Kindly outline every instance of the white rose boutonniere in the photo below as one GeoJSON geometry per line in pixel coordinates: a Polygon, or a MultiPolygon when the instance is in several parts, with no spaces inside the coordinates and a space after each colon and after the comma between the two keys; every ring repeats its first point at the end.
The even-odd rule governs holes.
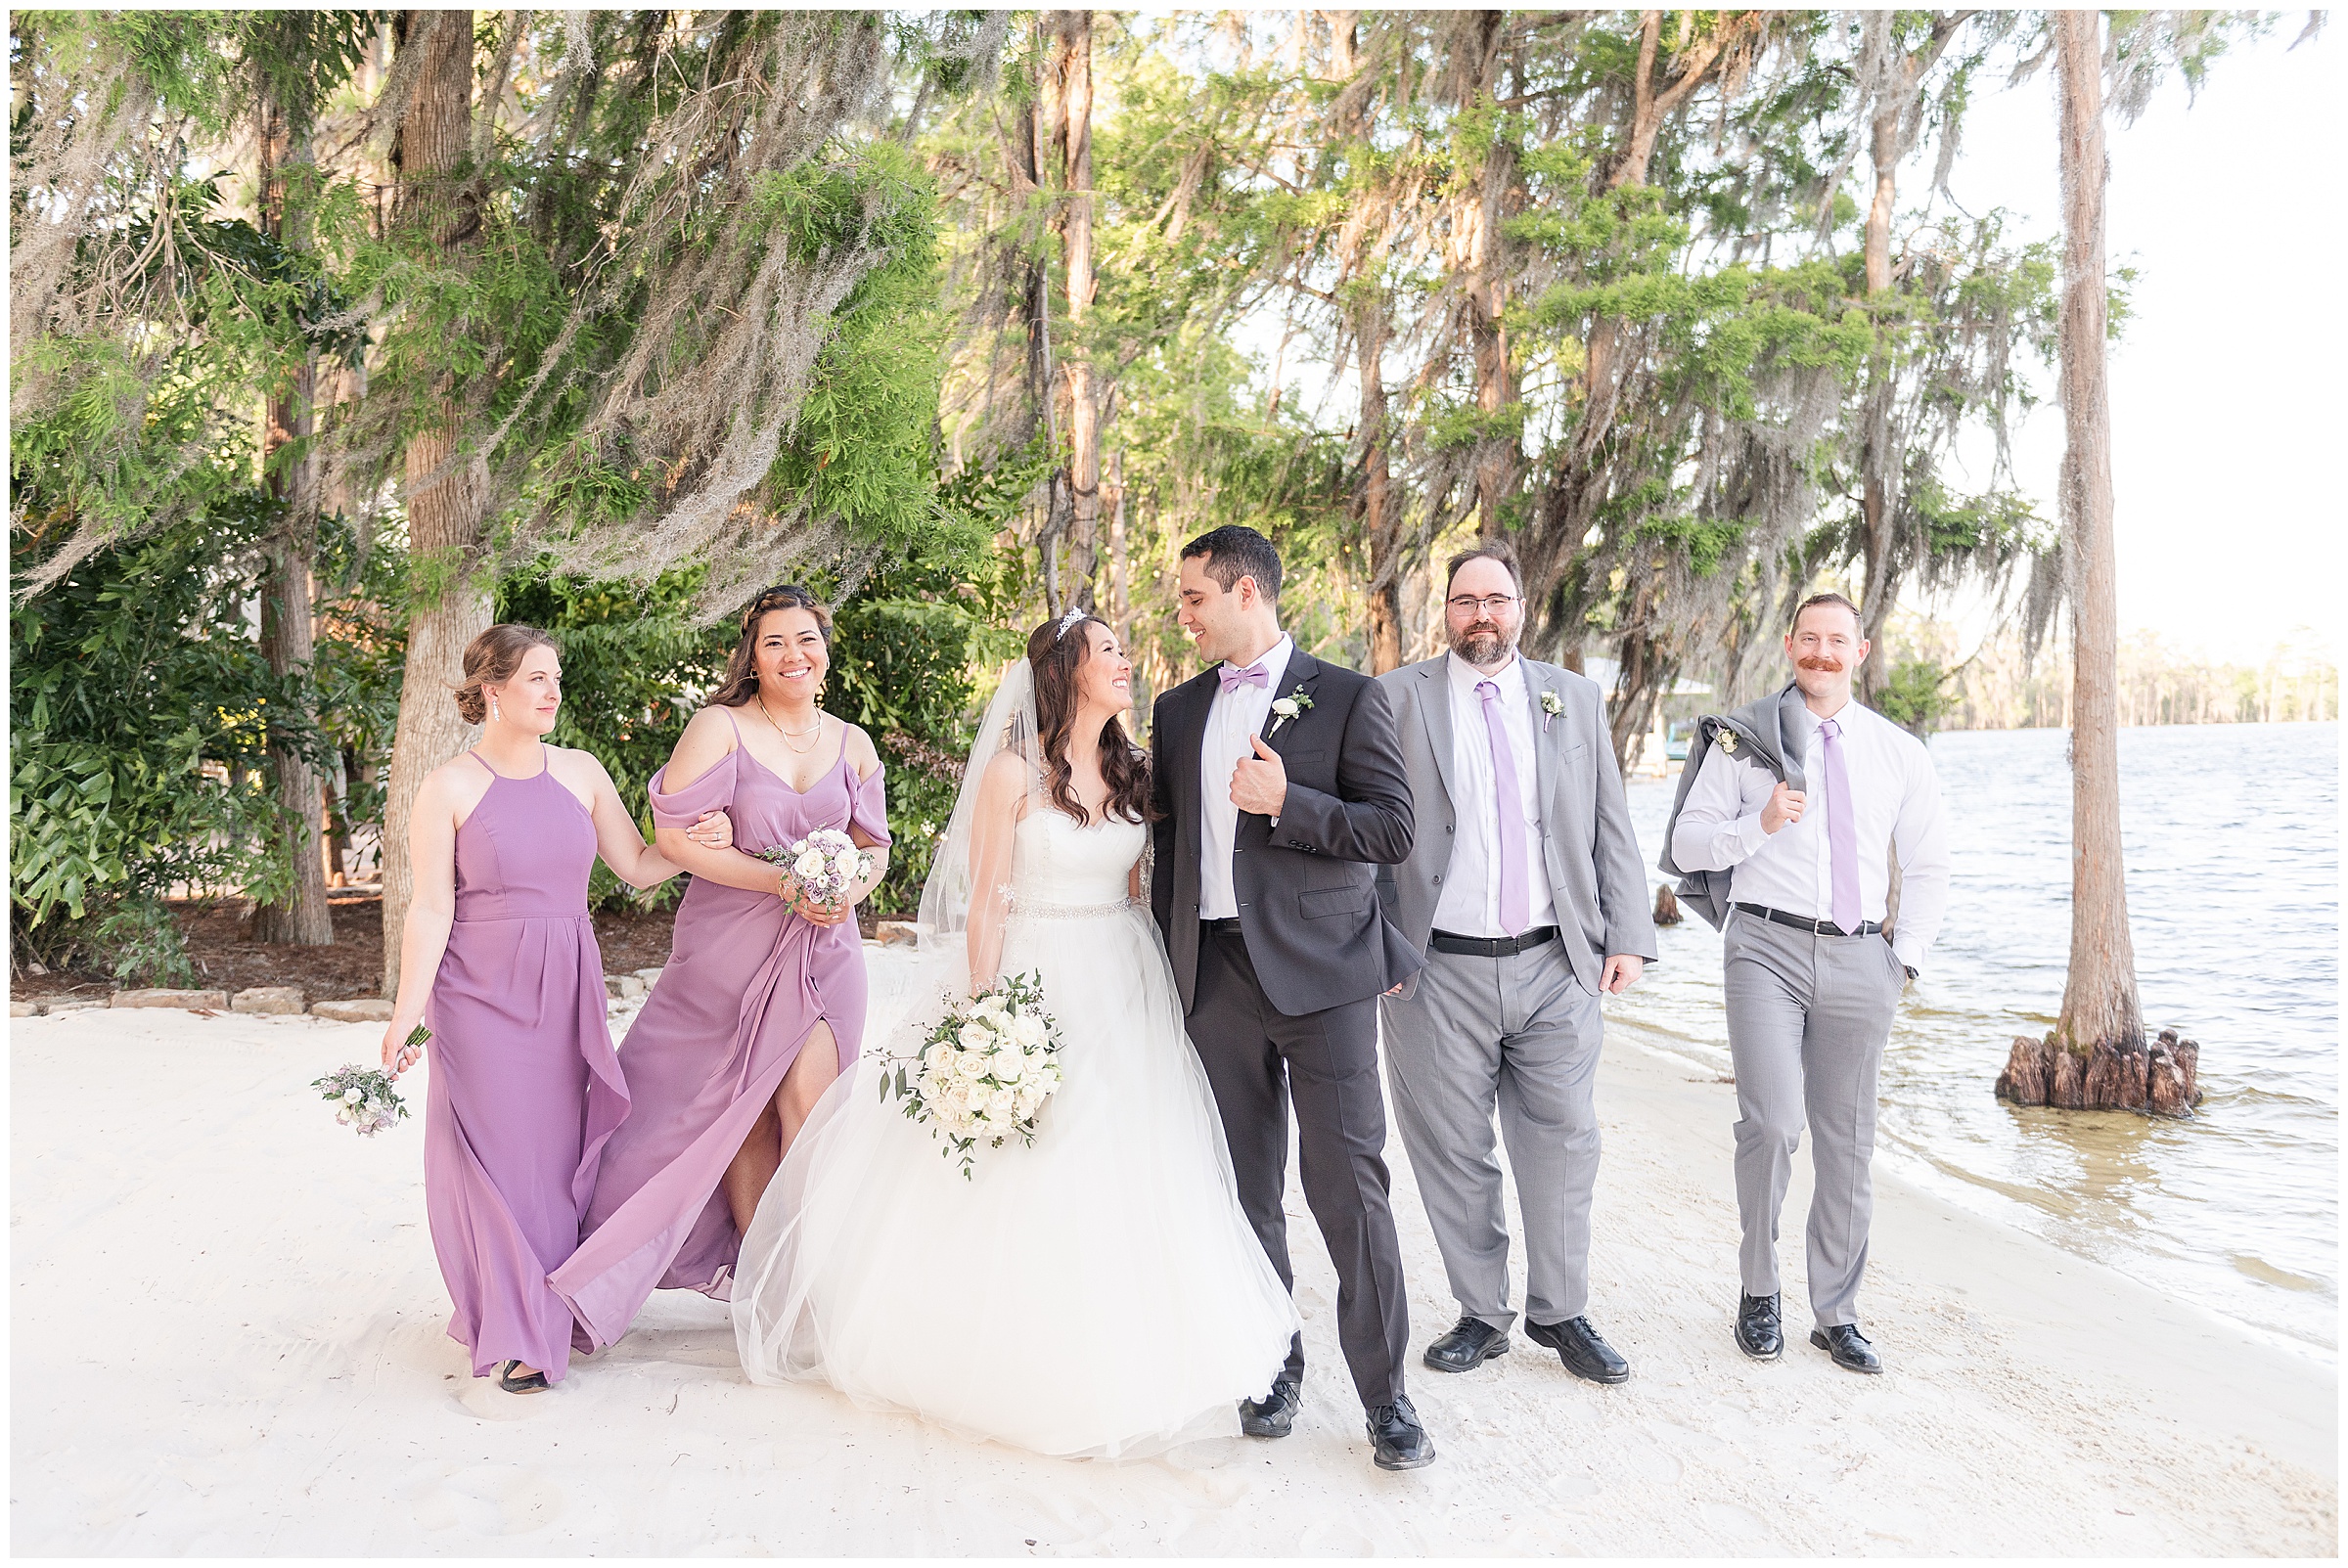
{"type": "Polygon", "coordinates": [[[1552,720],[1562,712],[1561,698],[1555,691],[1545,689],[1540,693],[1539,703],[1544,715],[1543,730],[1546,735],[1552,720]]]}
{"type": "Polygon", "coordinates": [[[1294,721],[1300,714],[1313,706],[1312,698],[1308,694],[1300,690],[1275,700],[1269,707],[1275,721],[1266,738],[1277,732],[1282,725],[1294,721]]]}

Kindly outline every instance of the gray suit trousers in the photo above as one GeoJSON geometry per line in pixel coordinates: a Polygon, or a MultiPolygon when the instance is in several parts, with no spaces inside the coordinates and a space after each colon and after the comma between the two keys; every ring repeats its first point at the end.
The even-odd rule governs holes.
{"type": "Polygon", "coordinates": [[[1820,936],[1733,910],[1724,931],[1726,1008],[1738,1106],[1734,1166],[1742,1233],[1739,1260],[1744,1291],[1759,1296],[1779,1291],[1779,1219],[1805,1122],[1813,1135],[1814,1191],[1806,1229],[1807,1280],[1816,1322],[1822,1327],[1857,1322],[1855,1300],[1867,1260],[1873,1199],[1871,1171],[1880,1061],[1905,981],[1904,966],[1881,935],[1820,936]]]}
{"type": "Polygon", "coordinates": [[[1526,1318],[1547,1326],[1585,1314],[1589,1291],[1590,1211],[1602,1144],[1593,1097],[1603,1032],[1600,1000],[1577,981],[1562,942],[1553,941],[1513,957],[1489,959],[1430,951],[1411,998],[1381,998],[1387,1070],[1395,1113],[1454,1295],[1465,1314],[1505,1331],[1513,1322],[1502,1172],[1495,1155],[1495,1111],[1516,1184],[1526,1233],[1526,1318]]]}

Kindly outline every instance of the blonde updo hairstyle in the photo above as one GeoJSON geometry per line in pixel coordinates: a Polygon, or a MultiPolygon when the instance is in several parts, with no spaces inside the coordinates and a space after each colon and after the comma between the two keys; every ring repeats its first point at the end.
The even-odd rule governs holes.
{"type": "Polygon", "coordinates": [[[487,714],[486,686],[501,685],[512,679],[532,648],[560,649],[553,636],[539,629],[519,624],[501,623],[491,626],[469,643],[463,657],[464,682],[453,690],[460,717],[470,726],[483,723],[487,714]]]}

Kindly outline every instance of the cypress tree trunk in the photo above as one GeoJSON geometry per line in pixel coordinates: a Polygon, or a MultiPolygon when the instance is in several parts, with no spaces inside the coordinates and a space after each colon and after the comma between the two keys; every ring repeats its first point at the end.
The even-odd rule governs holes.
{"type": "Polygon", "coordinates": [[[1063,369],[1068,405],[1070,512],[1065,601],[1091,611],[1095,603],[1092,581],[1098,554],[1101,503],[1101,394],[1083,329],[1097,291],[1093,258],[1094,190],[1092,159],[1092,11],[1064,11],[1052,14],[1051,25],[1056,36],[1054,74],[1058,105],[1055,152],[1063,199],[1061,229],[1069,341],[1063,369]]]}
{"type": "Polygon", "coordinates": [[[2105,352],[2107,303],[2103,237],[2103,200],[2107,170],[2101,116],[2100,13],[2056,12],[2064,241],[2060,336],[2061,381],[2067,438],[2059,491],[2073,569],[2072,764],[2074,784],[2072,933],[2066,985],[2056,1028],[2043,1041],[2015,1038],[1995,1093],[2019,1103],[2089,1109],[2127,1108],[2187,1117],[2197,1098],[2198,1046],[2167,1029],[2147,1051],[2137,989],[2124,882],[2117,757],[2116,603],[2105,352]]]}
{"type": "MultiPolygon", "coordinates": [[[[460,450],[464,422],[458,406],[443,398],[436,422],[412,438],[403,455],[412,567],[419,590],[411,616],[391,763],[383,847],[384,996],[396,995],[401,935],[413,886],[407,835],[416,793],[425,775],[457,755],[473,734],[457,713],[450,690],[460,681],[463,648],[491,623],[488,585],[474,576],[482,505],[460,450]]],[[[400,134],[398,221],[441,247],[452,265],[477,226],[462,178],[469,161],[473,74],[473,12],[407,12],[404,46],[427,51],[400,134]]]]}
{"type": "Polygon", "coordinates": [[[1367,606],[1371,674],[1381,674],[1400,666],[1402,657],[1399,510],[1391,486],[1387,407],[1381,366],[1387,333],[1381,279],[1373,271],[1364,283],[1364,299],[1357,311],[1355,330],[1360,389],[1359,419],[1364,451],[1361,489],[1362,527],[1370,574],[1367,606]]]}
{"type": "Polygon", "coordinates": [[[2143,1034],[2126,904],[2119,813],[2116,677],[2117,620],[2105,351],[2107,307],[2103,230],[2107,164],[2101,116],[2100,13],[2056,13],[2060,83],[2064,254],[2060,348],[2067,447],[2061,472],[2061,496],[2075,566],[2073,681],[2074,876],[2072,951],[2057,1033],[2071,1050],[2143,1050],[2143,1034]]]}
{"type": "MultiPolygon", "coordinates": [[[[268,400],[264,443],[269,488],[284,510],[277,532],[265,545],[267,571],[262,585],[260,645],[274,675],[294,677],[303,723],[314,726],[317,709],[309,676],[314,645],[312,562],[315,551],[315,465],[305,447],[313,431],[316,355],[310,350],[288,383],[268,400]],[[297,448],[292,460],[275,462],[290,444],[297,448]]],[[[321,846],[323,784],[309,760],[294,747],[272,743],[270,757],[279,804],[299,828],[287,849],[292,891],[283,903],[258,905],[253,914],[252,936],[262,943],[332,945],[333,933],[321,846]]],[[[288,169],[305,170],[315,161],[310,143],[312,115],[305,84],[292,92],[292,103],[265,98],[260,145],[263,224],[290,250],[306,245],[305,196],[291,193],[288,169]]]]}
{"type": "MultiPolygon", "coordinates": [[[[1890,580],[1891,541],[1890,410],[1893,371],[1888,354],[1879,344],[1869,365],[1867,394],[1864,401],[1861,456],[1865,580],[1861,595],[1864,638],[1878,641],[1893,599],[1890,580]]],[[[1866,295],[1873,304],[1890,290],[1889,233],[1896,198],[1897,167],[1903,151],[1898,132],[1905,97],[1886,93],[1877,103],[1871,122],[1871,157],[1875,185],[1865,229],[1864,259],[1866,295]]],[[[1877,656],[1863,663],[1858,672],[1858,696],[1871,704],[1881,686],[1885,660],[1877,656]]],[[[1887,27],[1893,24],[1888,16],[1878,15],[1872,23],[1887,27]]]]}

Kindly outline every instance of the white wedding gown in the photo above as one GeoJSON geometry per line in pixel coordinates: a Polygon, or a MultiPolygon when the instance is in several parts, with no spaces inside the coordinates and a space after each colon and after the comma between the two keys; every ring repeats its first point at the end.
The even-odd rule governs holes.
{"type": "Polygon", "coordinates": [[[862,1406],[904,1410],[948,1428],[1052,1456],[1128,1457],[1237,1429],[1236,1401],[1265,1393],[1286,1356],[1297,1316],[1242,1211],[1212,1094],[1188,1040],[1167,959],[1146,906],[1126,902],[1127,875],[1146,844],[1143,826],[1116,822],[1086,828],[1057,809],[1034,809],[1016,827],[1013,914],[1004,935],[1003,973],[1037,971],[1062,1039],[1063,1083],[1041,1112],[1035,1143],[978,1148],[969,1181],[932,1134],[879,1090],[881,1052],[903,1054],[938,1010],[919,1008],[825,1095],[767,1192],[743,1244],[732,1307],[744,1367],[755,1382],[827,1381],[862,1406]]]}

